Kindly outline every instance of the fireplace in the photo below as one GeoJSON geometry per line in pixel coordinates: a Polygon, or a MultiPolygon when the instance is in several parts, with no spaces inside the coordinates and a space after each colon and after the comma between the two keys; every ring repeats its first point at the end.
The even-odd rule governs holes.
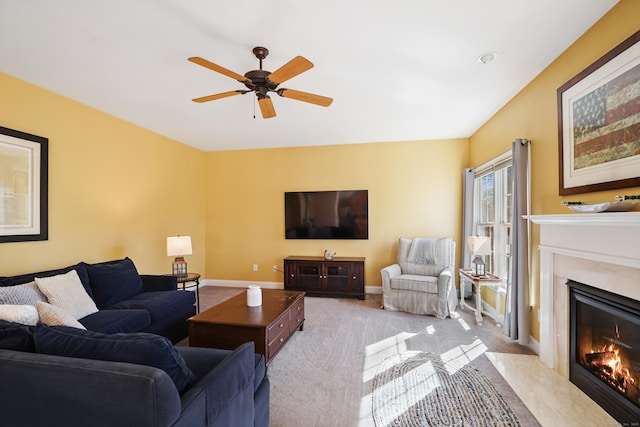
{"type": "Polygon", "coordinates": [[[570,280],[566,283],[569,288],[570,352],[569,375],[570,380],[618,421],[624,424],[637,423],[640,418],[640,302],[577,282],[570,280]]]}
{"type": "MultiPolygon", "coordinates": [[[[540,325],[539,342],[533,342],[532,346],[538,351],[542,363],[570,381],[570,366],[575,357],[571,352],[570,335],[571,331],[570,308],[571,304],[569,280],[580,282],[607,293],[607,298],[615,301],[616,297],[608,298],[611,294],[624,297],[626,301],[640,301],[640,287],[637,282],[640,275],[640,252],[637,247],[640,234],[640,212],[599,213],[544,215],[533,215],[528,218],[540,226],[539,263],[539,313],[540,325]]],[[[615,324],[614,330],[598,331],[599,335],[615,339],[615,324]]],[[[626,343],[627,334],[619,325],[620,341],[626,343]]],[[[597,401],[603,408],[607,405],[597,401]]],[[[636,307],[631,302],[632,311],[636,307]]],[[[607,311],[609,318],[614,316],[607,311]]],[[[590,395],[594,401],[598,399],[590,395]]]]}

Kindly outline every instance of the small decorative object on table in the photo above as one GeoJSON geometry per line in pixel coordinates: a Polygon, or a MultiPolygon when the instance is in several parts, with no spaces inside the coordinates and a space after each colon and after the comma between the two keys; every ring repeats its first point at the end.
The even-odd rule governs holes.
{"type": "Polygon", "coordinates": [[[629,196],[615,196],[616,202],[607,202],[592,204],[579,201],[574,201],[562,202],[563,205],[574,211],[584,213],[615,212],[619,212],[628,211],[636,207],[640,204],[640,195],[633,195],[629,196]]]}
{"type": "Polygon", "coordinates": [[[249,285],[247,291],[247,306],[252,307],[256,307],[262,305],[262,294],[261,289],[259,285],[249,285]]]}

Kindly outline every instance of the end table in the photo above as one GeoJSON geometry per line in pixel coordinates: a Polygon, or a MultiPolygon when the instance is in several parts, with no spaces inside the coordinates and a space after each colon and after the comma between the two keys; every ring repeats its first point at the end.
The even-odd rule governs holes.
{"type": "Polygon", "coordinates": [[[182,289],[183,291],[190,288],[195,287],[197,313],[201,312],[200,311],[199,285],[200,274],[198,273],[189,273],[186,275],[176,276],[178,285],[182,284],[182,289]],[[187,285],[185,284],[193,282],[195,284],[187,285]]]}
{"type": "Polygon", "coordinates": [[[483,285],[494,283],[498,283],[502,280],[497,276],[487,272],[485,276],[475,276],[472,274],[472,270],[459,268],[460,284],[460,306],[468,308],[475,311],[475,317],[478,325],[482,325],[482,313],[491,317],[499,324],[502,323],[502,319],[497,318],[482,309],[482,301],[481,290],[483,285]],[[468,305],[464,299],[465,291],[465,283],[470,282],[475,288],[475,308],[468,305]]]}

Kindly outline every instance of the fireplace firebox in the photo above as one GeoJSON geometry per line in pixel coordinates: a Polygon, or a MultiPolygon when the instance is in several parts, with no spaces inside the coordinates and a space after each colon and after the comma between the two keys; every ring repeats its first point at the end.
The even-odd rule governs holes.
{"type": "Polygon", "coordinates": [[[570,312],[570,352],[569,375],[571,381],[613,417],[624,425],[639,425],[640,419],[640,302],[574,281],[569,280],[570,312]]]}

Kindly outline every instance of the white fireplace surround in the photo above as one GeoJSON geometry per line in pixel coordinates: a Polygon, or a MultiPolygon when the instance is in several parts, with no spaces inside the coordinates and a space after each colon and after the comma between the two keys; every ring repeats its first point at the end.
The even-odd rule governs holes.
{"type": "Polygon", "coordinates": [[[640,212],[618,212],[612,213],[567,214],[555,215],[533,215],[528,218],[533,222],[540,225],[540,331],[539,354],[541,361],[567,379],[569,378],[569,315],[568,310],[569,294],[566,282],[570,279],[634,299],[640,300],[640,212]]]}

